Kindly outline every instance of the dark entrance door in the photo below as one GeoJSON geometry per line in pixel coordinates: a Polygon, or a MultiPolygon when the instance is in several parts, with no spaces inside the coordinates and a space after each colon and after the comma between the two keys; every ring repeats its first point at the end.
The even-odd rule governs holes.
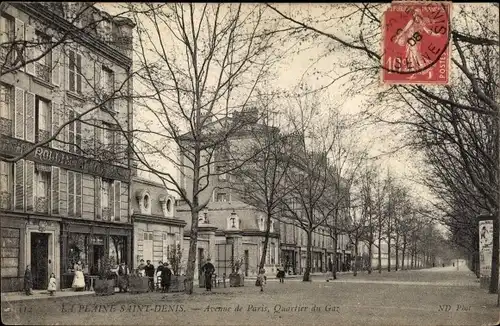
{"type": "Polygon", "coordinates": [[[244,252],[244,256],[245,272],[245,276],[248,276],[249,268],[249,250],[245,250],[244,252]]]}
{"type": "Polygon", "coordinates": [[[102,264],[104,257],[104,246],[102,245],[93,245],[93,249],[92,254],[93,258],[92,261],[92,265],[90,269],[90,274],[93,275],[97,275],[102,268],[103,268],[102,264]]]}
{"type": "Polygon", "coordinates": [[[33,283],[33,289],[46,289],[48,285],[48,248],[49,234],[45,233],[31,233],[31,267],[33,283]]]}

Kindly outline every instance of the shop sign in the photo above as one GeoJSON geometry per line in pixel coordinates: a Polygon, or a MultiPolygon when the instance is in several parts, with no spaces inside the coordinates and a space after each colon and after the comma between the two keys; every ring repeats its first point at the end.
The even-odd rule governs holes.
{"type": "MultiPolygon", "coordinates": [[[[54,149],[47,147],[38,147],[28,154],[25,158],[35,162],[52,166],[56,166],[84,173],[103,177],[115,180],[128,181],[130,172],[127,168],[114,165],[109,161],[104,162],[54,149]]],[[[0,153],[12,156],[22,155],[32,148],[33,144],[26,141],[2,135],[0,138],[0,153]]]]}

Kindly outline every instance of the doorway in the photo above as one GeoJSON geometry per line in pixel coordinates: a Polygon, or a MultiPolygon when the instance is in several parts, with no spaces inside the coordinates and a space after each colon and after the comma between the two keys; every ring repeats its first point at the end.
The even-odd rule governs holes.
{"type": "Polygon", "coordinates": [[[244,252],[244,256],[245,272],[245,276],[248,276],[249,268],[249,250],[245,250],[244,252]]]}
{"type": "Polygon", "coordinates": [[[93,256],[92,265],[90,269],[90,274],[92,275],[96,275],[100,272],[103,267],[102,264],[104,257],[104,245],[93,245],[93,249],[92,252],[93,256]]]}
{"type": "Polygon", "coordinates": [[[202,275],[202,269],[204,262],[205,258],[204,257],[204,248],[198,248],[198,271],[199,275],[202,275]]]}
{"type": "Polygon", "coordinates": [[[49,262],[48,257],[49,233],[31,233],[31,268],[33,285],[33,289],[46,289],[48,285],[48,268],[49,262]]]}

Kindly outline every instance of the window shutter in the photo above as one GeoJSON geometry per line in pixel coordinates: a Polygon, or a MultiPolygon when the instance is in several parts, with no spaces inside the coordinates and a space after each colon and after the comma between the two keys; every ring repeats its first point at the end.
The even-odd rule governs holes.
{"type": "Polygon", "coordinates": [[[100,177],[95,177],[94,180],[94,192],[95,202],[94,201],[95,208],[95,215],[96,219],[100,219],[102,218],[102,214],[101,195],[101,182],[102,182],[100,177]]]}
{"type": "Polygon", "coordinates": [[[68,77],[68,86],[67,86],[70,91],[75,91],[75,64],[76,66],[75,57],[75,51],[69,49],[68,54],[69,58],[68,77]]]}
{"type": "Polygon", "coordinates": [[[75,207],[74,203],[75,199],[75,189],[74,182],[75,178],[74,177],[75,173],[71,171],[68,171],[67,174],[68,196],[67,194],[68,200],[68,216],[74,216],[75,214],[75,207]]]}
{"type": "Polygon", "coordinates": [[[25,109],[25,116],[26,134],[25,139],[30,142],[34,142],[35,140],[35,96],[33,93],[27,92],[25,94],[26,97],[25,104],[26,111],[25,109]]]}
{"type": "MultiPolygon", "coordinates": [[[[54,46],[51,51],[52,51],[52,80],[52,84],[59,86],[60,84],[60,71],[62,64],[63,57],[61,54],[61,49],[62,49],[61,45],[57,45],[59,46],[54,46]]],[[[55,45],[58,42],[53,38],[52,40],[55,45]]]]}
{"type": "MultiPolygon", "coordinates": [[[[67,128],[68,126],[68,134],[69,152],[71,153],[75,153],[76,149],[74,145],[75,143],[75,127],[76,121],[71,121],[73,122],[68,123],[67,128]]],[[[75,117],[75,113],[73,110],[69,110],[69,112],[68,121],[73,120],[75,117]]]]}
{"type": "MultiPolygon", "coordinates": [[[[35,46],[37,46],[35,35],[35,29],[31,26],[26,24],[25,28],[25,32],[26,40],[28,43],[26,49],[26,57],[25,57],[27,61],[33,60],[35,59],[34,55],[35,51],[34,50],[35,46]]],[[[35,61],[31,61],[33,62],[27,62],[26,65],[26,73],[30,74],[31,75],[35,75],[35,61]]]]}
{"type": "Polygon", "coordinates": [[[14,135],[15,137],[20,139],[24,139],[24,127],[25,123],[24,114],[24,108],[25,92],[24,90],[19,88],[15,88],[15,116],[14,118],[15,122],[14,127],[14,135]]]}
{"type": "Polygon", "coordinates": [[[108,207],[111,214],[111,216],[110,221],[114,221],[116,216],[114,211],[115,207],[115,187],[115,183],[109,183],[109,189],[108,193],[109,199],[109,205],[108,207]]]}
{"type": "Polygon", "coordinates": [[[24,210],[24,160],[18,160],[14,165],[14,183],[15,187],[14,196],[14,201],[15,209],[18,210],[24,210]]]}
{"type": "MultiPolygon", "coordinates": [[[[24,22],[18,19],[15,19],[15,34],[16,48],[22,50],[21,52],[25,57],[26,49],[22,43],[25,41],[25,31],[24,22]]],[[[15,58],[14,62],[16,62],[15,67],[19,67],[20,70],[24,71],[25,69],[24,59],[18,57],[19,53],[19,52],[16,51],[15,58]]]]}
{"type": "MultiPolygon", "coordinates": [[[[63,130],[62,133],[63,131],[64,140],[63,138],[64,143],[61,149],[68,151],[69,151],[69,131],[71,124],[67,124],[63,130]]],[[[66,107],[65,103],[62,108],[62,116],[63,120],[61,124],[61,125],[69,121],[69,112],[70,110],[66,107]]]]}
{"type": "Polygon", "coordinates": [[[167,234],[165,233],[161,234],[163,235],[162,245],[163,249],[163,259],[169,257],[169,250],[167,234]]]}
{"type": "Polygon", "coordinates": [[[81,76],[82,70],[82,58],[81,54],[76,53],[76,66],[77,76],[76,74],[77,80],[76,78],[77,85],[76,90],[78,93],[82,93],[82,74],[81,76]]]}
{"type": "Polygon", "coordinates": [[[122,157],[124,156],[121,144],[122,142],[122,134],[121,130],[118,125],[118,129],[119,130],[115,131],[115,154],[117,158],[117,160],[121,162],[122,157]]]}
{"type": "Polygon", "coordinates": [[[94,154],[97,158],[99,156],[98,153],[100,153],[101,148],[101,144],[100,139],[101,141],[101,135],[102,131],[100,127],[101,126],[100,122],[96,119],[95,118],[94,127],[94,154]]]}
{"type": "Polygon", "coordinates": [[[115,215],[115,221],[120,221],[121,217],[121,181],[116,181],[114,182],[115,186],[115,197],[114,195],[115,203],[115,209],[114,207],[115,212],[114,217],[115,215]]]}
{"type": "Polygon", "coordinates": [[[60,212],[60,199],[59,201],[60,195],[60,169],[57,167],[52,166],[51,177],[51,188],[52,186],[51,193],[52,193],[51,200],[52,213],[55,214],[59,214],[60,212]]]}
{"type": "Polygon", "coordinates": [[[75,173],[75,207],[76,205],[75,212],[77,217],[82,217],[82,174],[80,173],[75,173]]]}
{"type": "Polygon", "coordinates": [[[78,121],[75,121],[75,134],[76,154],[82,155],[82,135],[81,137],[82,129],[82,124],[80,120],[76,120],[78,121]]]}
{"type": "Polygon", "coordinates": [[[34,162],[26,160],[25,167],[25,189],[26,207],[26,211],[33,211],[34,209],[34,203],[35,191],[34,187],[36,186],[35,177],[35,166],[34,162]]]}
{"type": "MultiPolygon", "coordinates": [[[[55,135],[57,131],[61,125],[60,123],[61,119],[60,114],[60,106],[58,103],[52,102],[51,108],[52,110],[51,116],[52,114],[52,135],[55,135]]],[[[62,131],[54,138],[57,139],[52,141],[52,148],[56,149],[60,148],[60,143],[56,140],[61,140],[61,137],[63,133],[62,131]]]]}

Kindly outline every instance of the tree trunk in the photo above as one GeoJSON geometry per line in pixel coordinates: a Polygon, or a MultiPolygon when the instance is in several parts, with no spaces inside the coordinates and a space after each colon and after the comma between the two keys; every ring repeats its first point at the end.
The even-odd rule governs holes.
{"type": "Polygon", "coordinates": [[[332,276],[335,281],[337,278],[336,269],[337,271],[337,244],[338,240],[337,239],[337,234],[333,239],[333,245],[334,251],[332,265],[332,276]]]}
{"type": "Polygon", "coordinates": [[[310,276],[312,265],[312,230],[310,229],[306,231],[307,237],[306,259],[306,266],[305,271],[303,276],[303,280],[304,282],[308,282],[311,280],[310,276]]]}
{"type": "Polygon", "coordinates": [[[489,293],[498,293],[499,263],[499,229],[500,207],[498,216],[493,218],[493,234],[492,263],[490,283],[489,289],[489,293]]]}
{"type": "MultiPolygon", "coordinates": [[[[194,273],[196,261],[197,247],[198,225],[198,212],[191,210],[191,222],[190,237],[188,259],[186,271],[186,276],[185,293],[189,294],[193,294],[193,289],[194,273]]],[[[193,207],[196,207],[198,204],[198,200],[196,195],[193,201],[193,207]]]]}
{"type": "Polygon", "coordinates": [[[381,248],[381,233],[379,233],[378,242],[378,249],[377,247],[378,253],[378,272],[381,273],[382,273],[382,265],[381,248]]]}
{"type": "Polygon", "coordinates": [[[398,271],[399,267],[399,235],[400,234],[396,233],[395,246],[395,259],[396,257],[395,266],[395,271],[398,271]]]}
{"type": "Polygon", "coordinates": [[[259,271],[256,272],[258,272],[261,270],[260,269],[264,268],[269,240],[270,229],[271,221],[271,215],[269,214],[267,214],[267,221],[265,237],[261,255],[260,260],[259,267],[259,271]]]}
{"type": "Polygon", "coordinates": [[[199,184],[200,162],[201,154],[199,149],[195,148],[194,152],[193,173],[192,187],[193,186],[192,192],[193,196],[191,210],[191,219],[190,240],[189,245],[188,260],[186,270],[185,294],[192,294],[193,292],[194,273],[195,269],[197,251],[198,229],[199,218],[198,214],[201,208],[199,205],[199,195],[198,197],[199,184]]]}
{"type": "Polygon", "coordinates": [[[403,236],[403,240],[402,257],[401,270],[404,270],[405,266],[405,257],[406,259],[405,255],[407,242],[406,237],[406,235],[403,236]]]}
{"type": "Polygon", "coordinates": [[[353,272],[353,276],[357,276],[358,254],[358,238],[357,236],[355,241],[354,256],[354,261],[353,272]]]}
{"type": "Polygon", "coordinates": [[[390,232],[388,232],[388,245],[387,256],[388,262],[387,269],[389,273],[391,270],[391,243],[390,232]]]}
{"type": "Polygon", "coordinates": [[[368,274],[371,274],[372,272],[372,246],[373,241],[372,240],[369,244],[368,253],[368,274]]]}

